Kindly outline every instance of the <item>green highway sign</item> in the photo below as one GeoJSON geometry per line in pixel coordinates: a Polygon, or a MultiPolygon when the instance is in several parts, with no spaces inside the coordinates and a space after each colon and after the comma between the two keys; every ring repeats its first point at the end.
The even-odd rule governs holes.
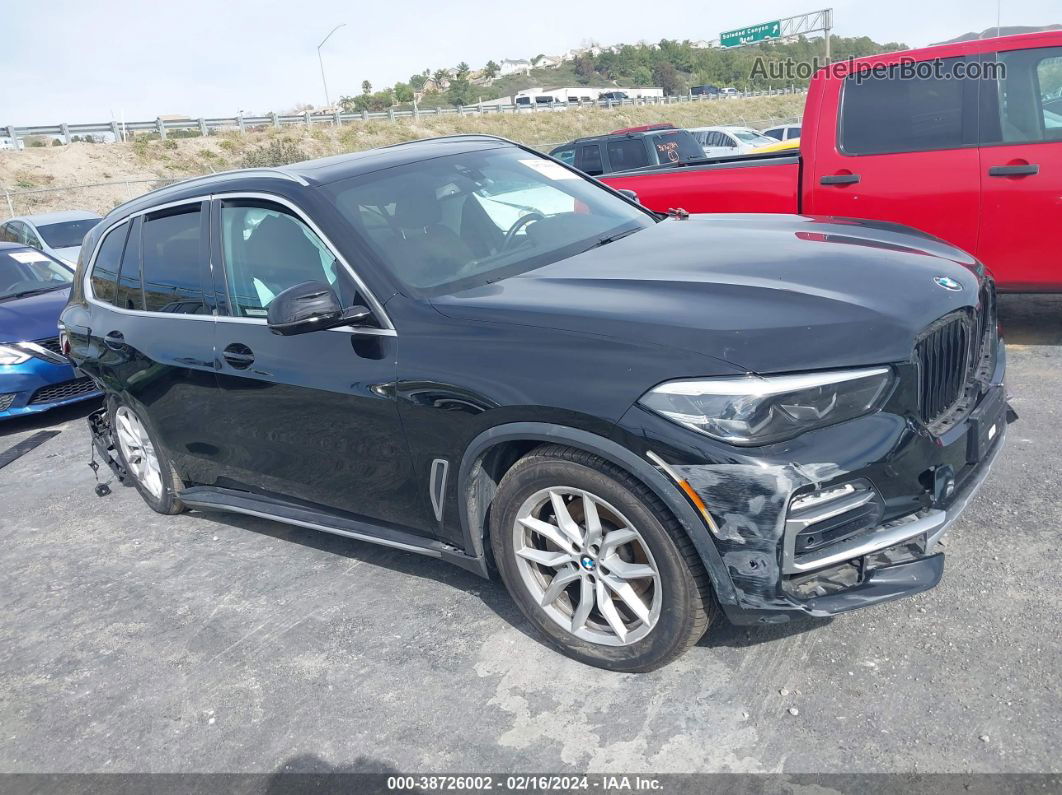
{"type": "Polygon", "coordinates": [[[720,38],[721,47],[733,47],[746,45],[770,39],[781,37],[781,25],[779,20],[773,21],[721,33],[720,38]]]}

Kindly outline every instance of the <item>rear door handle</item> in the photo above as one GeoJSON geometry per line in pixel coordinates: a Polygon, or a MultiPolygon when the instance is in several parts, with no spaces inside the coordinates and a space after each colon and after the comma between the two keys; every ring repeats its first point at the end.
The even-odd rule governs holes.
{"type": "Polygon", "coordinates": [[[855,184],[860,182],[860,175],[856,174],[839,174],[835,175],[829,175],[821,177],[820,184],[825,185],[838,185],[855,184]]]}
{"type": "Polygon", "coordinates": [[[253,352],[249,347],[240,343],[232,343],[225,348],[223,352],[223,359],[235,369],[245,369],[249,368],[255,359],[253,352]]]}
{"type": "Polygon", "coordinates": [[[989,168],[988,172],[989,176],[998,177],[1038,175],[1039,171],[1039,164],[1025,164],[1023,165],[1016,165],[994,166],[989,168]]]}
{"type": "Polygon", "coordinates": [[[119,350],[123,349],[125,345],[124,340],[124,335],[119,331],[111,331],[104,336],[104,344],[109,348],[113,350],[119,350]]]}

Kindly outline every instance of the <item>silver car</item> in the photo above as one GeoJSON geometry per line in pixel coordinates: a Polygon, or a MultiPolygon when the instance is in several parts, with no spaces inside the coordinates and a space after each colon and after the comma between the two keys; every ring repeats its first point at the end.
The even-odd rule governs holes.
{"type": "Polygon", "coordinates": [[[86,233],[100,221],[100,216],[90,211],[73,210],[14,217],[7,220],[0,226],[0,242],[20,243],[38,249],[71,265],[76,266],[82,241],[86,233]]]}

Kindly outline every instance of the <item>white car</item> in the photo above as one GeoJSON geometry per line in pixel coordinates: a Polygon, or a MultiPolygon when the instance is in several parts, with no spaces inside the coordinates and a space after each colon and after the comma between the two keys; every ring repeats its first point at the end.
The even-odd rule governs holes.
{"type": "Polygon", "coordinates": [[[801,134],[801,124],[787,124],[777,126],[763,130],[761,134],[767,137],[775,139],[777,141],[784,141],[799,138],[801,134]]]}
{"type": "Polygon", "coordinates": [[[63,261],[72,266],[76,266],[82,241],[86,233],[101,220],[100,216],[89,211],[74,210],[23,216],[11,218],[0,224],[0,242],[20,243],[35,248],[63,261]]]}
{"type": "Polygon", "coordinates": [[[751,150],[766,145],[777,143],[776,139],[767,137],[752,128],[732,126],[719,126],[715,127],[703,127],[690,129],[701,146],[706,157],[715,157],[745,154],[751,150]]]}

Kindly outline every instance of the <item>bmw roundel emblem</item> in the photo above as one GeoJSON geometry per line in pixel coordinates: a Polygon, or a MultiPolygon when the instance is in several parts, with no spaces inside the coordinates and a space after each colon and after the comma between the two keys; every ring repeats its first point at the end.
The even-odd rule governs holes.
{"type": "Polygon", "coordinates": [[[961,283],[956,280],[946,276],[936,276],[933,280],[937,285],[944,289],[951,291],[959,291],[963,289],[961,283]]]}
{"type": "Polygon", "coordinates": [[[580,561],[583,568],[588,571],[593,571],[595,568],[595,562],[591,557],[587,556],[583,556],[580,561]]]}

